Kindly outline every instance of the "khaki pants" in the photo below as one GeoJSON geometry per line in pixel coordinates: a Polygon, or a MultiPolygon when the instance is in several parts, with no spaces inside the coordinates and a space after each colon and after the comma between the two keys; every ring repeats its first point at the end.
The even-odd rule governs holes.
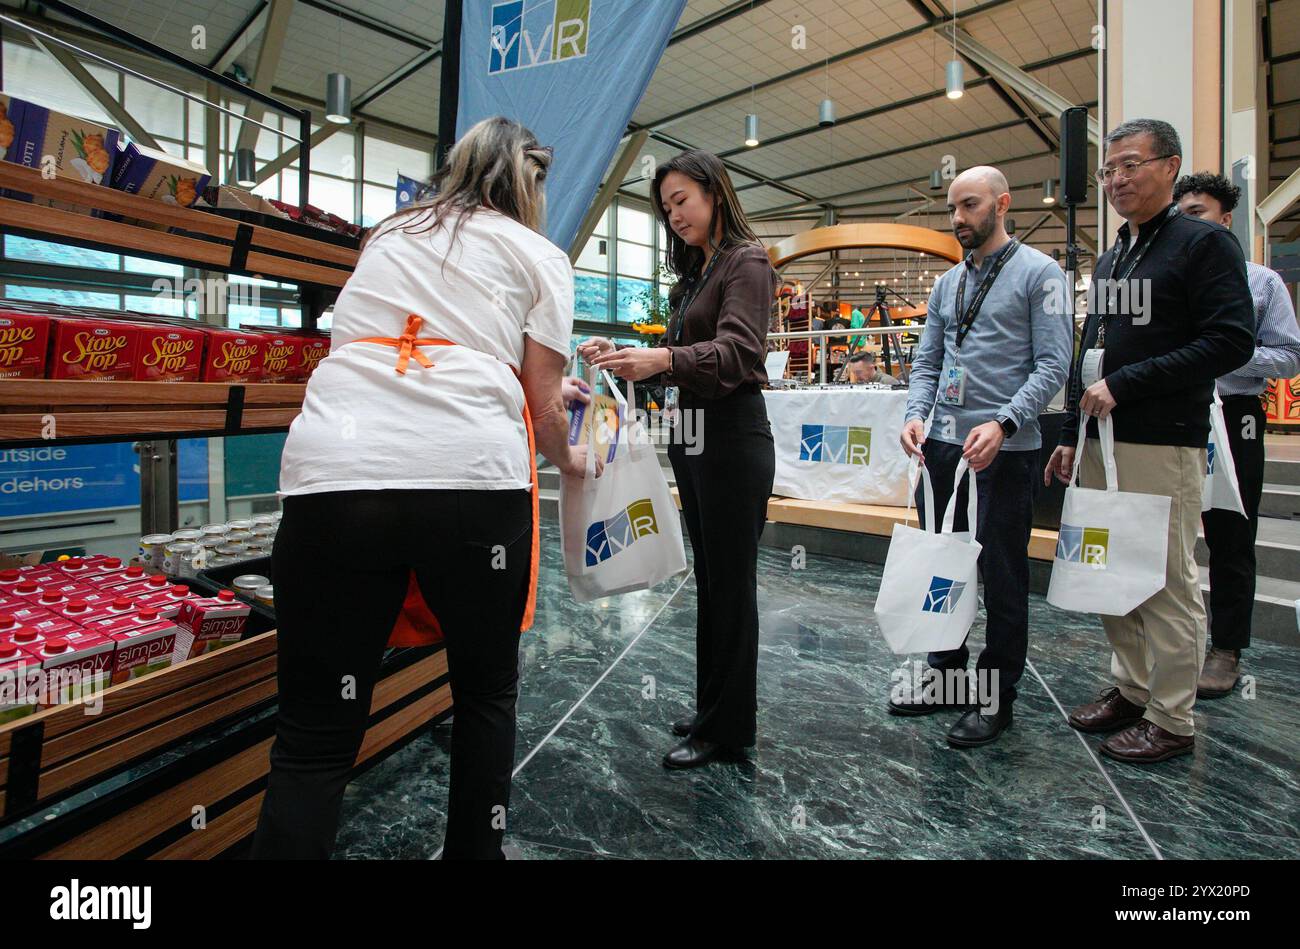
{"type": "MultiPolygon", "coordinates": [[[[1207,622],[1194,552],[1198,529],[1207,449],[1116,442],[1115,449],[1119,491],[1171,496],[1165,588],[1125,616],[1101,616],[1103,625],[1113,649],[1111,671],[1121,695],[1129,701],[1147,708],[1144,717],[1170,733],[1186,737],[1195,733],[1192,712],[1205,651],[1207,622]]],[[[1105,476],[1098,439],[1086,439],[1080,480],[1083,487],[1105,489],[1105,476]]]]}

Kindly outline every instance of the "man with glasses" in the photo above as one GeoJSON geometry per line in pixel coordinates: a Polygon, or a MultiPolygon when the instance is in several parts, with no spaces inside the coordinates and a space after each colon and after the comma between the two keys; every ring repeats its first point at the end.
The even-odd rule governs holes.
{"type": "Polygon", "coordinates": [[[1209,433],[1209,410],[1216,378],[1243,365],[1253,355],[1253,308],[1242,251],[1230,232],[1221,226],[1179,213],[1172,191],[1181,165],[1181,145],[1174,127],[1160,120],[1138,119],[1118,125],[1105,139],[1105,158],[1096,176],[1111,205],[1124,220],[1116,244],[1097,260],[1079,354],[1071,374],[1066,422],[1043,478],[1069,483],[1081,413],[1089,429],[1081,467],[1081,485],[1097,489],[1106,485],[1095,420],[1109,417],[1113,423],[1119,491],[1171,496],[1165,587],[1127,615],[1101,617],[1112,648],[1111,672],[1115,682],[1097,701],[1074,709],[1068,720],[1078,731],[1113,734],[1100,745],[1103,754],[1128,763],[1147,764],[1193,752],[1193,709],[1205,649],[1206,618],[1194,556],[1209,433]]]}

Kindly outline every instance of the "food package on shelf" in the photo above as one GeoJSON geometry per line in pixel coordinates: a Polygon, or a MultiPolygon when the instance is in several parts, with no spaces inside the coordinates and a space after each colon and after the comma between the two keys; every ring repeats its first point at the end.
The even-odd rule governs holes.
{"type": "MultiPolygon", "coordinates": [[[[119,133],[115,129],[59,112],[31,102],[10,97],[6,104],[6,114],[20,114],[20,122],[15,124],[13,142],[5,151],[6,160],[39,170],[44,174],[85,183],[106,186],[110,183],[118,148],[119,133]]],[[[92,210],[64,202],[9,191],[6,196],[60,209],[90,214],[92,210]]]]}
{"type": "Polygon", "coordinates": [[[0,159],[6,159],[8,152],[15,144],[18,138],[18,131],[20,127],[25,104],[22,100],[12,98],[0,91],[0,159]]]}
{"type": "Polygon", "coordinates": [[[142,321],[137,324],[139,328],[139,356],[136,366],[135,379],[139,381],[174,382],[199,382],[202,372],[207,333],[205,329],[184,327],[162,322],[142,321]]]}
{"type": "MultiPolygon", "coordinates": [[[[111,185],[114,189],[185,208],[192,206],[210,181],[210,174],[203,165],[128,141],[118,158],[114,170],[111,185]]],[[[142,220],[136,220],[131,223],[163,230],[166,226],[142,220]]]]}
{"type": "Polygon", "coordinates": [[[50,320],[47,315],[0,307],[0,379],[43,378],[46,373],[50,327],[50,320]]]}
{"type": "Polygon", "coordinates": [[[51,351],[49,377],[53,379],[67,379],[85,381],[117,381],[132,380],[135,376],[141,327],[130,323],[111,320],[60,317],[52,320],[53,345],[51,351]]]}
{"type": "Polygon", "coordinates": [[[263,370],[263,352],[267,338],[259,334],[233,330],[213,329],[208,331],[208,342],[201,379],[205,382],[248,383],[261,382],[263,370]]]}

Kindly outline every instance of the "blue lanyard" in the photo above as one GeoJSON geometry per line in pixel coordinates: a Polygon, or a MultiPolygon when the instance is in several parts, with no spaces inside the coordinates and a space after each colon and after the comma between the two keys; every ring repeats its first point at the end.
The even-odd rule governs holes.
{"type": "Polygon", "coordinates": [[[671,345],[677,346],[681,337],[686,312],[694,301],[705,283],[722,252],[722,248],[720,246],[713,254],[703,272],[689,290],[677,309],[674,318],[674,330],[671,334],[671,345]]]}

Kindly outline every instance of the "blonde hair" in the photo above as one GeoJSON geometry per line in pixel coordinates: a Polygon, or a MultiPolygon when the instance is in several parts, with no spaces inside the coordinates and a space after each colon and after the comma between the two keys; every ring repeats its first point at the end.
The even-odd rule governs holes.
{"type": "Polygon", "coordinates": [[[413,233],[428,232],[442,226],[450,215],[456,214],[452,242],[467,216],[480,208],[487,208],[506,215],[535,231],[542,232],[545,219],[545,197],[543,185],[552,160],[551,149],[542,147],[531,131],[524,126],[500,115],[479,121],[451,149],[444,164],[431,179],[430,186],[436,190],[433,196],[394,213],[372,228],[367,239],[384,231],[401,229],[413,233]]]}

